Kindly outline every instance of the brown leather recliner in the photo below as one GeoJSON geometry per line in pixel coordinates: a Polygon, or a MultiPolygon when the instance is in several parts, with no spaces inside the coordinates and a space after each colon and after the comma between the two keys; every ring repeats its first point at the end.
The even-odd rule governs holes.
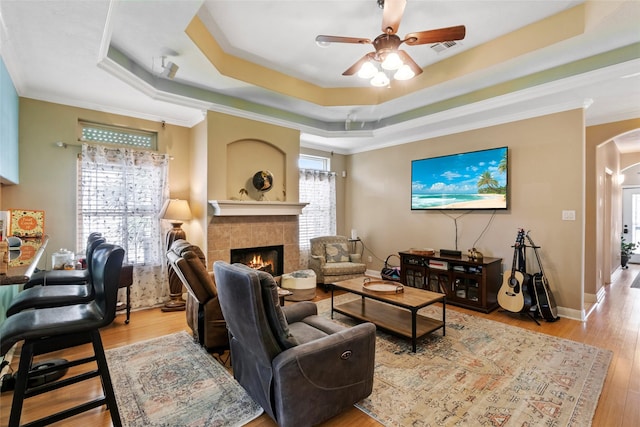
{"type": "Polygon", "coordinates": [[[208,272],[206,268],[206,259],[201,249],[185,240],[181,239],[174,241],[166,255],[171,268],[168,273],[177,275],[187,289],[188,293],[186,304],[186,310],[187,322],[198,342],[210,351],[222,351],[228,348],[229,344],[226,323],[223,317],[219,302],[218,295],[212,272],[208,272]]]}

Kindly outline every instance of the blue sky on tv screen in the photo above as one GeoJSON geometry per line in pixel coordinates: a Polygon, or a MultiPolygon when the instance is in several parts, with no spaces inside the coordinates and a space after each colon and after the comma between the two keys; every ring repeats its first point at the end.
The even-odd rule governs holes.
{"type": "Polygon", "coordinates": [[[481,175],[487,171],[491,172],[491,177],[497,181],[498,185],[502,187],[506,186],[507,178],[506,172],[499,172],[498,167],[501,161],[506,154],[507,148],[502,148],[464,153],[441,157],[416,160],[412,162],[412,194],[478,194],[478,181],[481,175]]]}

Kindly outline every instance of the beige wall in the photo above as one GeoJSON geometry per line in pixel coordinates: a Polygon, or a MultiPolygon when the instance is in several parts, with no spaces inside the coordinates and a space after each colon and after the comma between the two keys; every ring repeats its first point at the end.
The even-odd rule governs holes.
{"type": "Polygon", "coordinates": [[[207,121],[205,119],[190,130],[191,161],[189,178],[191,191],[190,196],[192,213],[194,218],[191,222],[187,237],[190,242],[201,247],[206,254],[207,244],[207,217],[209,208],[207,196],[208,188],[208,182],[207,178],[208,170],[207,164],[208,142],[208,138],[207,134],[208,130],[207,121]]]}
{"type": "Polygon", "coordinates": [[[208,160],[208,200],[228,200],[239,197],[238,190],[248,185],[246,179],[260,170],[271,170],[274,174],[274,189],[266,194],[270,201],[298,201],[298,183],[299,131],[215,112],[209,112],[207,116],[208,150],[207,156],[208,160]],[[231,143],[254,147],[254,151],[241,149],[230,150],[231,143]],[[250,176],[235,173],[238,169],[250,171],[250,176]],[[229,156],[229,151],[245,155],[229,156]],[[276,155],[274,151],[279,151],[281,156],[276,155]]]}
{"type": "Polygon", "coordinates": [[[169,167],[171,198],[188,198],[190,182],[189,170],[190,156],[188,128],[169,125],[163,127],[161,123],[72,107],[25,98],[20,98],[19,139],[20,185],[2,187],[2,208],[37,209],[45,211],[45,232],[51,236],[49,250],[54,251],[61,247],[77,249],[76,244],[76,159],[80,149],[77,130],[77,124],[79,119],[101,123],[157,131],[159,151],[167,153],[173,157],[169,167]],[[57,140],[69,144],[67,148],[60,148],[53,145],[57,140]]]}
{"type": "Polygon", "coordinates": [[[388,254],[414,247],[449,248],[465,251],[474,244],[484,255],[503,258],[503,264],[510,268],[517,229],[521,227],[531,231],[533,239],[542,247],[540,254],[558,305],[579,314],[582,309],[582,247],[584,212],[584,130],[582,109],[566,112],[412,143],[353,155],[347,186],[348,201],[351,218],[347,220],[355,227],[371,252],[365,252],[365,261],[370,254],[374,259],[369,268],[379,270],[388,254]],[[509,163],[510,207],[508,211],[497,211],[493,220],[491,212],[480,211],[468,213],[458,211],[443,213],[410,210],[410,160],[501,146],[509,146],[509,163]],[[577,221],[561,221],[562,210],[575,210],[577,221]]]}
{"type": "Polygon", "coordinates": [[[619,244],[618,240],[621,234],[621,189],[618,183],[619,169],[619,152],[614,142],[610,141],[596,147],[596,165],[594,169],[596,192],[595,228],[596,238],[595,254],[597,262],[587,270],[585,275],[595,279],[595,288],[592,280],[585,281],[585,298],[591,302],[597,301],[597,295],[600,289],[606,284],[611,283],[611,275],[620,264],[619,244]]]}

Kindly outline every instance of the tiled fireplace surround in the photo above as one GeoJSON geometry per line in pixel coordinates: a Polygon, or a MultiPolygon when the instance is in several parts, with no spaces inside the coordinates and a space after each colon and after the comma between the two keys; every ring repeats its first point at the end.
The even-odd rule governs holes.
{"type": "Polygon", "coordinates": [[[230,250],[240,248],[283,245],[284,249],[284,272],[292,272],[300,269],[298,219],[298,215],[248,215],[246,216],[213,216],[208,226],[208,250],[207,257],[209,270],[216,260],[230,262],[230,250]]]}

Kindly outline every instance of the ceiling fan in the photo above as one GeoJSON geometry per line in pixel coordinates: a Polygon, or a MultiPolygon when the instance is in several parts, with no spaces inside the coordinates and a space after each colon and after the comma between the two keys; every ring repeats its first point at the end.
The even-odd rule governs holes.
{"type": "Polygon", "coordinates": [[[323,46],[333,43],[373,44],[375,51],[367,54],[346,70],[342,75],[349,76],[355,74],[363,78],[371,78],[371,84],[375,86],[387,86],[390,80],[387,72],[395,71],[393,78],[397,80],[408,80],[421,73],[422,69],[405,51],[397,49],[403,43],[410,45],[433,44],[448,41],[460,40],[465,37],[466,29],[464,25],[417,32],[407,34],[404,39],[400,39],[396,34],[406,6],[406,0],[377,0],[378,5],[383,9],[382,29],[383,33],[373,40],[362,38],[321,35],[316,36],[316,43],[323,46]],[[375,63],[379,63],[383,70],[379,70],[375,63]]]}

